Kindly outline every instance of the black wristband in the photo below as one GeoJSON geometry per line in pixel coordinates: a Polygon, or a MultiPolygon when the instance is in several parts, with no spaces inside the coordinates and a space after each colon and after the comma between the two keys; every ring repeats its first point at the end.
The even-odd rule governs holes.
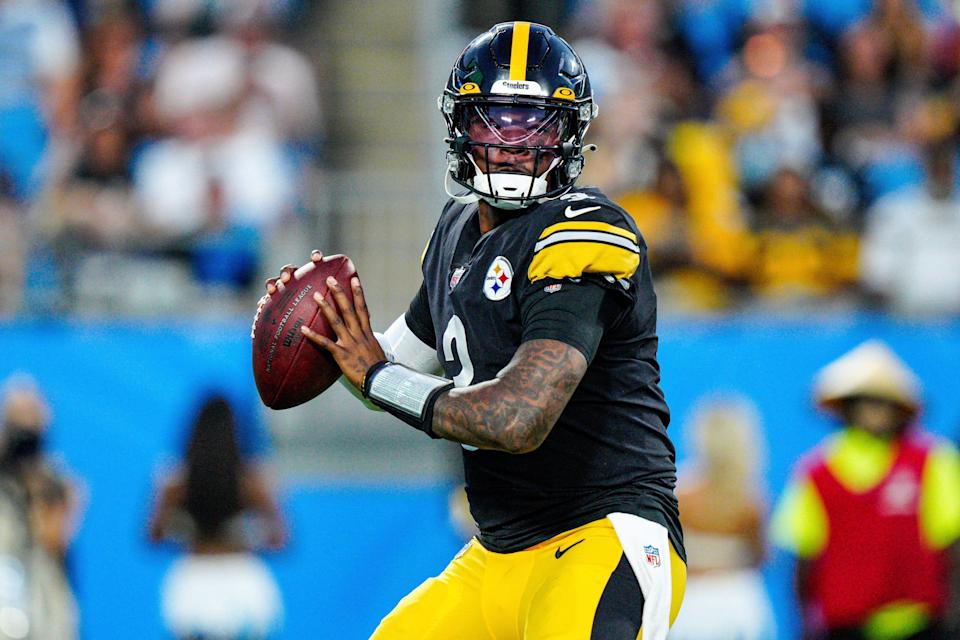
{"type": "Polygon", "coordinates": [[[433,433],[432,422],[435,404],[439,397],[454,386],[450,380],[421,373],[400,364],[382,361],[371,366],[364,376],[362,394],[377,406],[433,438],[439,438],[433,433]]]}

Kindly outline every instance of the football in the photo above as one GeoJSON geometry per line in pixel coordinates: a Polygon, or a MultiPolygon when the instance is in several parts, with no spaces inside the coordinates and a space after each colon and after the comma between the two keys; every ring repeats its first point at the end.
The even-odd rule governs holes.
{"type": "Polygon", "coordinates": [[[353,296],[350,281],[357,274],[352,261],[344,255],[325,256],[319,263],[309,262],[295,271],[291,280],[285,284],[278,283],[279,291],[268,299],[254,318],[252,330],[252,357],[255,382],[263,403],[273,409],[285,409],[299,405],[314,398],[334,383],[342,373],[330,354],[307,339],[301,332],[301,326],[308,326],[315,332],[335,340],[335,335],[313,297],[319,291],[330,304],[336,304],[327,288],[326,279],[331,275],[338,281],[351,301],[353,296]]]}

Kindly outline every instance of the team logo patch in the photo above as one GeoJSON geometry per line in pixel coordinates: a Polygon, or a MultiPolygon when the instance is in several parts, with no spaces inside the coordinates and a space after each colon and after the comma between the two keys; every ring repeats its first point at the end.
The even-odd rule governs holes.
{"type": "Polygon", "coordinates": [[[455,288],[462,278],[466,270],[466,267],[460,266],[455,269],[450,279],[449,286],[451,290],[455,288]]]}
{"type": "Polygon", "coordinates": [[[544,291],[549,294],[551,294],[561,290],[563,284],[559,283],[554,283],[556,284],[551,284],[544,287],[544,291]]]}
{"type": "Polygon", "coordinates": [[[495,301],[504,299],[510,294],[513,275],[513,270],[509,261],[504,256],[498,256],[493,261],[490,266],[486,275],[483,288],[485,296],[489,299],[495,301]]]}
{"type": "Polygon", "coordinates": [[[644,550],[646,561],[651,567],[661,567],[661,562],[660,553],[658,548],[652,545],[645,545],[644,550]]]}

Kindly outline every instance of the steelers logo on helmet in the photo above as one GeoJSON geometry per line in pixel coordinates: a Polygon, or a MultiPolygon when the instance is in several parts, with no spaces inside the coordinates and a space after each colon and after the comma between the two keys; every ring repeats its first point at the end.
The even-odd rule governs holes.
{"type": "Polygon", "coordinates": [[[481,199],[501,209],[520,209],[561,195],[572,187],[583,166],[583,136],[597,112],[586,71],[574,50],[548,27],[528,22],[510,22],[497,25],[471,42],[458,59],[438,103],[447,124],[449,149],[445,185],[448,195],[460,202],[474,202],[481,199]],[[452,193],[458,184],[462,193],[452,193]]]}

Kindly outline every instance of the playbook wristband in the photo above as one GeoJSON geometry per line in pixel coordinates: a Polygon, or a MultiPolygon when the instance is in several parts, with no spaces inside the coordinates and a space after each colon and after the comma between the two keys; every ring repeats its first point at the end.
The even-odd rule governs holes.
{"type": "Polygon", "coordinates": [[[364,376],[362,388],[363,395],[376,405],[433,438],[437,438],[432,429],[433,408],[439,396],[454,386],[451,380],[418,372],[403,365],[384,360],[370,367],[364,376]]]}

